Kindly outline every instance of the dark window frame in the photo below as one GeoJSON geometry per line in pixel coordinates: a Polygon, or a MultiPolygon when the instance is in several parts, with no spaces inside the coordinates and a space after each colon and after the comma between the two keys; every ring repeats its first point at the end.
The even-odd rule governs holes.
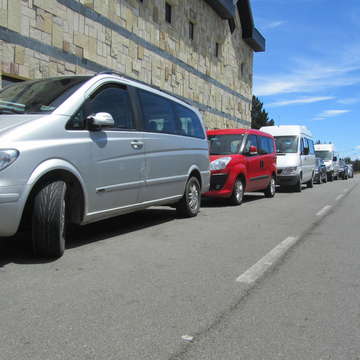
{"type": "Polygon", "coordinates": [[[166,2],[165,3],[165,20],[168,24],[172,24],[172,7],[170,3],[166,2]]]}
{"type": "Polygon", "coordinates": [[[195,26],[195,24],[191,21],[189,21],[189,38],[192,42],[194,40],[195,26]]]}

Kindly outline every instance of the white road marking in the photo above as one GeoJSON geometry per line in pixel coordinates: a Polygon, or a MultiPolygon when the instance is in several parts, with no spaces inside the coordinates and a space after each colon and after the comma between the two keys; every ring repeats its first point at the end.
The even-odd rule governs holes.
{"type": "Polygon", "coordinates": [[[316,213],[316,216],[322,216],[328,212],[331,208],[331,205],[327,205],[325,206],[324,206],[321,210],[316,213]]]}
{"type": "Polygon", "coordinates": [[[275,265],[278,260],[283,257],[290,248],[294,246],[299,239],[298,237],[288,237],[273,249],[269,252],[261,259],[255,264],[237,278],[236,282],[246,283],[247,284],[251,284],[255,282],[265,274],[271,267],[275,265]]]}
{"type": "Polygon", "coordinates": [[[342,191],[345,193],[349,191],[349,190],[350,189],[346,188],[342,191]]]}
{"type": "Polygon", "coordinates": [[[341,194],[336,197],[336,201],[338,201],[345,195],[341,194]]]}

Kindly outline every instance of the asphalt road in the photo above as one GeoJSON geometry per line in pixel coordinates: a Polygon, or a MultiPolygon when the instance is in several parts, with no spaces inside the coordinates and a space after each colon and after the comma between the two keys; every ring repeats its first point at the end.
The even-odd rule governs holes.
{"type": "Polygon", "coordinates": [[[40,262],[30,256],[28,235],[24,234],[11,239],[0,239],[0,359],[107,359],[127,360],[224,359],[360,359],[360,305],[359,254],[360,176],[349,180],[317,185],[300,193],[278,192],[273,200],[258,194],[249,195],[240,207],[232,207],[220,202],[206,203],[198,217],[190,219],[177,219],[173,208],[155,208],[83,227],[72,235],[72,240],[62,258],[52,262],[40,262]],[[293,246],[282,256],[283,244],[293,246]],[[240,280],[250,272],[251,283],[240,280]]]}

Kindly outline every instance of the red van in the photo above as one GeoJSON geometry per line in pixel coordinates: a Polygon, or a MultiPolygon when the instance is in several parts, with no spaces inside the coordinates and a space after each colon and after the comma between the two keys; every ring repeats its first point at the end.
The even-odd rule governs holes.
{"type": "Polygon", "coordinates": [[[218,130],[209,130],[207,133],[209,142],[211,179],[209,192],[204,194],[205,197],[217,197],[228,198],[230,203],[234,205],[238,205],[242,203],[244,192],[252,192],[259,191],[264,192],[266,197],[272,197],[275,195],[276,177],[277,170],[276,165],[276,149],[273,136],[257,130],[249,129],[222,129],[218,130]]]}

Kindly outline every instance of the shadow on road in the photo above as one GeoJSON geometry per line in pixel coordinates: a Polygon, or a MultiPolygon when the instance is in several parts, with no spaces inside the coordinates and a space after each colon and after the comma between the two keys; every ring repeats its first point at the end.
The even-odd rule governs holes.
{"type": "MultiPolygon", "coordinates": [[[[177,217],[175,209],[165,207],[161,208],[149,209],[129,214],[116,217],[106,220],[84,226],[73,227],[69,232],[66,248],[69,249],[81,246],[95,242],[102,241],[112,237],[122,235],[161,224],[173,220],[177,217]]],[[[51,262],[56,260],[43,260],[35,257],[32,253],[31,236],[31,232],[24,232],[10,238],[0,238],[0,268],[10,263],[21,264],[38,264],[51,262]]]]}
{"type": "MultiPolygon", "coordinates": [[[[225,198],[203,198],[201,204],[201,206],[205,208],[218,207],[222,207],[226,206],[231,207],[235,207],[229,203],[229,199],[225,198]]],[[[264,194],[260,193],[249,193],[244,195],[243,203],[248,203],[254,201],[260,200],[261,199],[265,199],[264,194]]]]}

